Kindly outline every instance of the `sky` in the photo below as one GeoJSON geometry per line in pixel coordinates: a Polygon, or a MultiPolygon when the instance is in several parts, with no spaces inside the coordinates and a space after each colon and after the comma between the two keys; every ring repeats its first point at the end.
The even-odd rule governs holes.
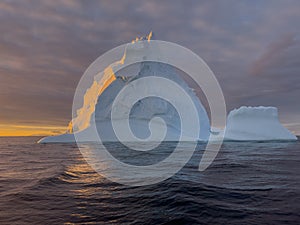
{"type": "Polygon", "coordinates": [[[283,0],[263,1],[259,0],[247,1],[207,1],[191,0],[179,1],[175,0],[155,1],[132,0],[80,1],[63,0],[53,1],[48,0],[18,1],[5,0],[0,3],[0,136],[15,135],[42,135],[57,134],[63,132],[71,119],[72,103],[74,93],[78,82],[87,67],[98,57],[107,51],[121,44],[129,42],[137,36],[144,36],[152,30],[158,39],[177,43],[190,49],[204,59],[218,79],[225,96],[228,111],[243,105],[252,106],[275,106],[279,108],[280,121],[296,134],[300,133],[300,1],[283,0]]]}

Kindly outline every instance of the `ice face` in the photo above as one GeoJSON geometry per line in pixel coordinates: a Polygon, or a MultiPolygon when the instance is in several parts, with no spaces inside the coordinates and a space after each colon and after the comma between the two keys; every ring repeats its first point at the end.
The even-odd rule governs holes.
{"type": "MultiPolygon", "coordinates": [[[[198,138],[200,140],[208,141],[210,126],[208,117],[204,108],[198,98],[185,82],[175,71],[170,65],[154,62],[143,62],[140,66],[140,72],[135,76],[131,76],[127,74],[123,76],[117,74],[117,79],[111,83],[104,92],[100,95],[96,106],[95,117],[99,134],[102,136],[101,139],[112,141],[117,139],[115,138],[111,125],[107,121],[111,121],[111,109],[114,98],[125,85],[129,85],[133,81],[140,78],[154,76],[166,78],[175,82],[187,92],[195,105],[200,119],[200,134],[198,138]]],[[[151,119],[158,116],[163,119],[168,128],[166,139],[164,140],[172,141],[176,141],[181,132],[188,134],[190,132],[181,129],[180,119],[178,114],[175,109],[170,103],[163,99],[155,97],[151,97],[142,99],[131,109],[130,120],[131,128],[136,135],[142,138],[149,136],[149,131],[148,127],[151,119]]],[[[180,98],[178,98],[178,104],[185,105],[187,102],[180,102],[180,98]]],[[[147,95],[147,89],[145,89],[143,95],[147,95]]],[[[125,119],[125,114],[123,118],[119,119],[125,119]]]]}

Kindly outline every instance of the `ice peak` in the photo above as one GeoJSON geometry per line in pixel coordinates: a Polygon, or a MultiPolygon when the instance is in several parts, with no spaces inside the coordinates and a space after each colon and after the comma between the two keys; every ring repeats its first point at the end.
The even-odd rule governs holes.
{"type": "Polygon", "coordinates": [[[145,41],[145,40],[149,41],[154,39],[154,34],[151,30],[150,33],[148,35],[140,37],[136,37],[133,41],[132,39],[132,43],[135,43],[139,41],[145,41]]]}

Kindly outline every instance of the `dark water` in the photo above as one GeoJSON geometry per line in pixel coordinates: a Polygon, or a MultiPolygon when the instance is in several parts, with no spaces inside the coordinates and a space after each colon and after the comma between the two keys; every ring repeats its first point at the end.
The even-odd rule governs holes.
{"type": "MultiPolygon", "coordinates": [[[[60,144],[34,144],[38,138],[30,138],[0,138],[0,224],[300,224],[300,142],[288,143],[252,143],[230,142],[224,143],[219,155],[212,165],[205,172],[198,172],[197,168],[204,146],[199,145],[192,159],[181,171],[171,178],[159,184],[141,187],[130,187],[110,182],[92,170],[82,157],[79,151],[75,145],[60,144]]],[[[163,146],[167,149],[168,145],[163,146]]]]}

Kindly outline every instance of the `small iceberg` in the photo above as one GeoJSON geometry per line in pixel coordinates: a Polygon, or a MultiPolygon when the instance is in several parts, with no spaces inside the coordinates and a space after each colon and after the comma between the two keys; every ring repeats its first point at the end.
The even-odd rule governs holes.
{"type": "Polygon", "coordinates": [[[283,140],[297,140],[297,137],[293,134],[287,129],[279,122],[278,113],[278,109],[275,107],[266,107],[262,106],[256,107],[249,107],[243,106],[238,109],[235,109],[230,112],[227,118],[227,123],[226,128],[224,132],[224,140],[245,141],[260,141],[283,140]]]}

